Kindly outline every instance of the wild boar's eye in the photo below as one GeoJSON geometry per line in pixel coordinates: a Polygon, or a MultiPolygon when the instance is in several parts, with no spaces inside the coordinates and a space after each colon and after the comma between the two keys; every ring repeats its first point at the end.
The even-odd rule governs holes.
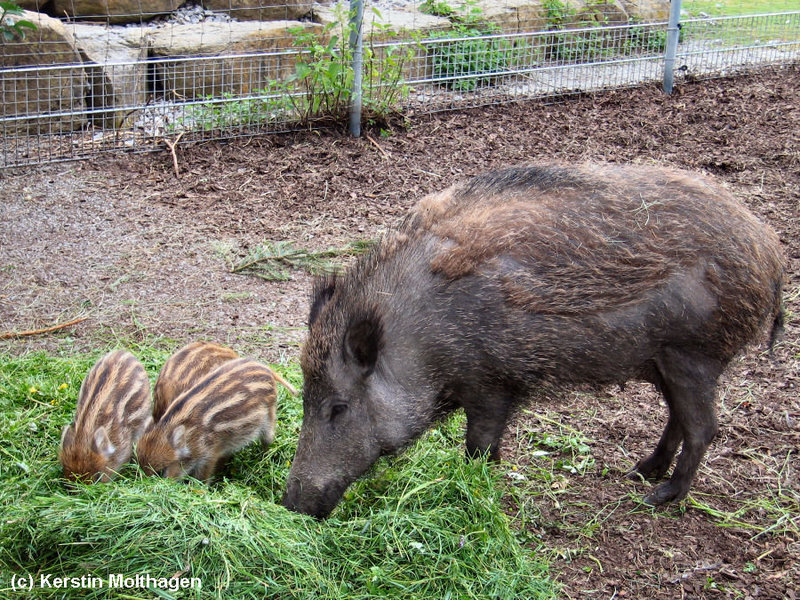
{"type": "Polygon", "coordinates": [[[332,421],[345,412],[349,407],[345,404],[341,403],[337,403],[332,406],[330,412],[330,420],[332,421]]]}

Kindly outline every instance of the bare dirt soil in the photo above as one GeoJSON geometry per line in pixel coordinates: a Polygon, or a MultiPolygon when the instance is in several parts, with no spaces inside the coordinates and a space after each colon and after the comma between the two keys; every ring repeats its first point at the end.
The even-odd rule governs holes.
{"type": "Polygon", "coordinates": [[[627,481],[623,474],[656,443],[667,413],[650,387],[636,384],[602,395],[574,392],[519,414],[504,443],[505,458],[517,468],[509,482],[507,509],[529,545],[547,554],[568,598],[796,598],[800,592],[800,458],[800,120],[800,65],[729,79],[681,84],[671,97],[652,86],[574,97],[559,103],[530,102],[413,118],[408,128],[356,140],[336,131],[295,133],[178,148],[180,175],[176,177],[169,153],[104,157],[92,162],[56,164],[0,174],[0,332],[36,329],[85,315],[80,325],[55,333],[0,341],[1,353],[17,354],[39,349],[68,353],[98,351],[110,345],[143,343],[170,348],[197,338],[215,339],[274,363],[296,358],[304,335],[310,275],[296,270],[287,282],[270,282],[229,272],[230,265],[265,240],[291,240],[296,246],[317,250],[373,238],[394,223],[422,195],[488,169],[538,160],[656,163],[711,173],[779,233],[787,256],[787,330],[773,357],[757,347],[738,360],[721,380],[719,407],[721,430],[697,476],[690,499],[677,506],[653,510],[638,501],[652,484],[627,481]],[[562,468],[555,458],[574,460],[569,447],[542,457],[532,453],[546,436],[588,444],[590,461],[578,468],[562,468]],[[552,477],[546,486],[533,474],[550,464],[552,477]]]}

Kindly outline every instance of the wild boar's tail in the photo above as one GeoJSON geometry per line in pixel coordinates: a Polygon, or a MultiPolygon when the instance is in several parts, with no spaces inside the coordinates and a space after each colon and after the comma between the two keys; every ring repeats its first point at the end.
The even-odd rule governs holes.
{"type": "Polygon", "coordinates": [[[777,341],[783,334],[785,327],[785,308],[782,301],[782,281],[775,284],[774,292],[775,302],[777,309],[773,321],[768,343],[768,348],[771,356],[773,354],[774,346],[777,341]]]}
{"type": "Polygon", "coordinates": [[[783,334],[785,326],[785,309],[781,305],[773,321],[768,343],[769,352],[772,356],[774,350],[774,346],[777,341],[783,334]]]}

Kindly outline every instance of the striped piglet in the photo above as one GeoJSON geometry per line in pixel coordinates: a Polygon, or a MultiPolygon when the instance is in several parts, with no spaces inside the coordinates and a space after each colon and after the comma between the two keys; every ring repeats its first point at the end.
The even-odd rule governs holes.
{"type": "Polygon", "coordinates": [[[185,345],[169,357],[161,369],[154,388],[154,396],[153,417],[155,421],[159,420],[174,399],[197,383],[203,377],[224,363],[239,357],[237,353],[232,349],[213,342],[198,341],[185,345]]]}
{"type": "Polygon", "coordinates": [[[226,459],[259,437],[266,446],[273,442],[276,416],[276,388],[272,370],[252,359],[240,358],[224,363],[177,397],[158,420],[143,435],[137,447],[137,460],[146,473],[179,479],[186,475],[207,481],[226,459]]]}
{"type": "Polygon", "coordinates": [[[73,423],[64,427],[59,452],[59,460],[63,468],[64,477],[73,481],[80,479],[89,482],[107,482],[114,476],[121,466],[130,459],[133,445],[152,423],[150,389],[148,377],[142,364],[128,351],[117,350],[106,355],[93,366],[81,385],[73,423]]]}

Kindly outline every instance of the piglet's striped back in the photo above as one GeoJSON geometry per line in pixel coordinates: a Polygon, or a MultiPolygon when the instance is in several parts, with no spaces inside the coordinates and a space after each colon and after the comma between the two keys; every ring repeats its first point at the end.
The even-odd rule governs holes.
{"type": "Polygon", "coordinates": [[[123,425],[136,426],[147,420],[150,415],[150,384],[144,367],[131,353],[123,350],[116,350],[106,355],[95,364],[85,378],[81,386],[77,403],[74,425],[77,430],[93,430],[100,425],[123,425]]]}
{"type": "Polygon", "coordinates": [[[250,421],[253,414],[267,410],[269,403],[274,407],[276,393],[274,380],[271,369],[256,361],[245,358],[240,358],[225,363],[199,381],[196,385],[173,401],[161,418],[161,422],[171,422],[194,423],[214,432],[217,428],[234,429],[230,424],[242,419],[250,421]]]}
{"type": "Polygon", "coordinates": [[[227,457],[259,438],[266,446],[274,440],[277,394],[273,374],[270,368],[254,360],[239,358],[222,364],[173,401],[161,417],[143,436],[138,447],[138,460],[146,472],[177,478],[188,474],[203,480],[207,480],[227,457]]]}
{"type": "Polygon", "coordinates": [[[160,372],[154,388],[154,396],[153,419],[159,420],[172,402],[181,394],[196,384],[206,375],[224,363],[238,358],[238,354],[232,349],[213,342],[198,341],[185,345],[172,355],[165,363],[160,372]]]}

